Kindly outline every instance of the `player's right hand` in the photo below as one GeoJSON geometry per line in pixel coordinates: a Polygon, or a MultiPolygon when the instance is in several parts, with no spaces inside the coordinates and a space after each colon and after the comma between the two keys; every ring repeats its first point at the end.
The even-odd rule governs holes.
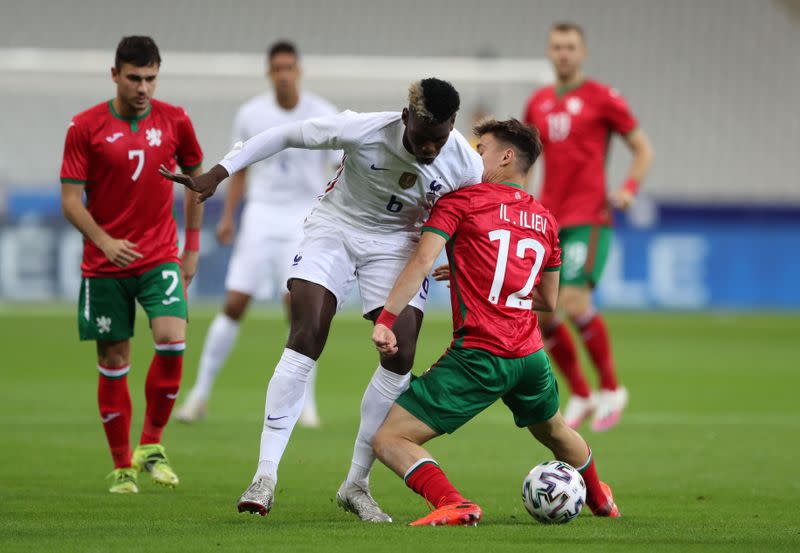
{"type": "Polygon", "coordinates": [[[392,330],[382,324],[376,324],[373,330],[372,339],[378,351],[382,354],[390,356],[396,354],[398,350],[396,337],[392,330]]]}
{"type": "Polygon", "coordinates": [[[218,224],[216,228],[216,237],[219,243],[223,245],[228,245],[232,243],[235,234],[236,228],[233,218],[223,217],[218,224]]]}
{"type": "Polygon", "coordinates": [[[115,239],[111,238],[106,242],[99,246],[108,260],[117,266],[123,268],[129,265],[144,256],[136,250],[137,245],[124,239],[115,239]]]}
{"type": "Polygon", "coordinates": [[[166,178],[182,185],[199,194],[198,201],[201,203],[213,196],[218,186],[228,175],[224,167],[217,165],[207,172],[193,178],[185,174],[176,174],[169,170],[163,163],[159,168],[159,173],[166,178]]]}

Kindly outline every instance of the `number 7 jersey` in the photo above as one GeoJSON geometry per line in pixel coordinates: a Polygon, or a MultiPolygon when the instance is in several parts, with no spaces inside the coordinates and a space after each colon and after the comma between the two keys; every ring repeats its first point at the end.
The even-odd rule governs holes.
{"type": "Polygon", "coordinates": [[[450,268],[450,285],[454,332],[453,347],[480,348],[502,357],[515,358],[526,356],[542,348],[543,344],[536,314],[533,310],[533,290],[540,280],[542,271],[560,271],[561,253],[558,241],[558,230],[554,217],[536,200],[513,183],[482,183],[447,195],[439,199],[422,231],[438,233],[448,240],[446,247],[450,268]]]}
{"type": "Polygon", "coordinates": [[[84,277],[104,276],[119,277],[139,275],[162,263],[178,261],[177,234],[173,211],[173,184],[158,173],[158,167],[162,164],[173,170],[178,163],[185,172],[200,167],[203,155],[190,120],[184,109],[152,99],[150,108],[139,117],[125,118],[116,112],[111,101],[97,105],[75,116],[68,127],[60,176],[63,185],[85,185],[87,209],[99,226],[113,238],[131,241],[144,256],[123,269],[112,264],[97,246],[86,239],[81,269],[84,277]]]}

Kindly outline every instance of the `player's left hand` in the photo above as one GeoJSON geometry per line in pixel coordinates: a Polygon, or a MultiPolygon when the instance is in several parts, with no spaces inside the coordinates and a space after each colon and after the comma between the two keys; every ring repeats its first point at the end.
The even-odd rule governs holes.
{"type": "Polygon", "coordinates": [[[195,251],[183,251],[181,258],[181,269],[184,285],[187,289],[196,273],[199,260],[199,252],[195,251]]]}
{"type": "Polygon", "coordinates": [[[390,356],[396,354],[398,350],[396,337],[392,330],[382,324],[376,324],[374,327],[372,337],[374,343],[378,351],[382,354],[390,356]]]}
{"type": "Polygon", "coordinates": [[[621,188],[613,191],[609,194],[609,203],[616,209],[622,210],[624,211],[630,208],[633,203],[635,198],[632,192],[624,188],[621,188]]]}

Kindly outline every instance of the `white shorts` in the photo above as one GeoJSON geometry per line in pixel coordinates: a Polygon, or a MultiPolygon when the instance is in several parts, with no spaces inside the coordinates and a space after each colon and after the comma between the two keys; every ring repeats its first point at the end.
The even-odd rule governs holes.
{"type": "MultiPolygon", "coordinates": [[[[302,238],[302,219],[293,223],[290,236],[276,235],[275,230],[274,211],[256,202],[248,202],[242,212],[241,223],[228,269],[225,284],[226,291],[236,291],[260,298],[277,298],[288,290],[286,286],[292,261],[297,252],[302,238]]],[[[286,227],[280,227],[285,233],[286,227]]]]}
{"type": "MultiPolygon", "coordinates": [[[[289,278],[301,279],[323,286],[335,295],[339,309],[348,296],[355,282],[357,282],[362,302],[362,312],[366,314],[383,306],[397,278],[416,247],[418,240],[406,236],[379,235],[363,233],[345,225],[333,223],[311,215],[305,224],[302,243],[290,269],[289,278]]],[[[423,312],[428,293],[428,278],[409,304],[423,312]]]]}

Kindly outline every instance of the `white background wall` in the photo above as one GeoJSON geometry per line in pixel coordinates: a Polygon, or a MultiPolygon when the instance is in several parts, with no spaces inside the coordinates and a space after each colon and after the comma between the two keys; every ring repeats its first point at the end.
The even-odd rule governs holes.
{"type": "MultiPolygon", "coordinates": [[[[0,0],[0,48],[107,49],[108,61],[95,78],[65,72],[51,75],[3,74],[0,83],[0,181],[56,186],[64,131],[69,115],[113,95],[112,83],[103,75],[112,62],[115,45],[122,34],[151,34],[165,53],[160,97],[189,107],[210,159],[223,154],[235,105],[261,87],[259,79],[226,82],[210,77],[194,82],[194,88],[208,93],[185,99],[170,96],[169,52],[261,52],[268,43],[283,36],[295,40],[306,54],[418,55],[420,76],[426,76],[425,56],[498,56],[506,58],[541,58],[547,29],[553,20],[574,19],[586,27],[590,52],[589,75],[614,85],[626,95],[657,149],[657,162],[646,190],[659,199],[678,201],[800,203],[800,111],[796,102],[800,88],[800,22],[796,0],[466,0],[380,0],[296,1],[250,0],[219,2],[208,0],[141,0],[132,3],[115,0],[16,1],[0,0]]],[[[498,82],[496,95],[490,88],[462,91],[466,110],[480,100],[500,99],[497,116],[519,115],[526,92],[498,82]]],[[[381,94],[380,107],[366,88],[348,93],[345,107],[395,109],[403,100],[402,86],[394,100],[381,94]]],[[[610,167],[612,179],[621,180],[628,157],[617,144],[610,167]]]]}

